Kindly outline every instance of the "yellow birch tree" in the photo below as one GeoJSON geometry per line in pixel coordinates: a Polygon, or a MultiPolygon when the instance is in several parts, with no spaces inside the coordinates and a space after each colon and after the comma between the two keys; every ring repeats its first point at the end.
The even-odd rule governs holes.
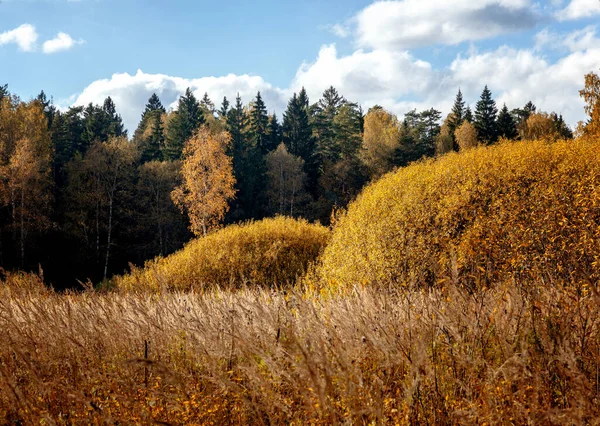
{"type": "Polygon", "coordinates": [[[226,132],[221,132],[214,134],[204,125],[185,143],[183,154],[184,158],[182,166],[182,184],[173,190],[171,194],[173,200],[180,209],[188,214],[190,221],[190,229],[196,235],[205,235],[210,231],[218,227],[229,207],[228,203],[235,195],[235,179],[233,173],[232,159],[226,153],[232,137],[226,132]]]}

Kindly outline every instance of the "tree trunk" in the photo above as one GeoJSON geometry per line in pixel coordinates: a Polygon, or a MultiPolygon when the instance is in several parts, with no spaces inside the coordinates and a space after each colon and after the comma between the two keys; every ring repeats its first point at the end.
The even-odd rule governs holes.
{"type": "Polygon", "coordinates": [[[111,196],[109,199],[109,218],[108,222],[107,241],[106,256],[104,268],[104,279],[108,278],[107,277],[107,273],[109,261],[111,241],[112,221],[113,203],[113,199],[111,196]]]}
{"type": "Polygon", "coordinates": [[[25,253],[25,235],[24,212],[24,185],[21,188],[21,200],[20,223],[20,247],[21,263],[21,267],[25,266],[24,265],[25,253]]]}

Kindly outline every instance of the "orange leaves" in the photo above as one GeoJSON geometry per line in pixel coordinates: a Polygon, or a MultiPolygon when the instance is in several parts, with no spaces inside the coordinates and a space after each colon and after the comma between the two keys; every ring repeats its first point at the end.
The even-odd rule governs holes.
{"type": "Polygon", "coordinates": [[[585,76],[585,85],[584,89],[580,91],[580,95],[584,100],[586,104],[584,108],[586,113],[590,116],[590,121],[585,126],[584,132],[588,135],[595,136],[593,135],[600,136],[600,76],[593,71],[585,76]]]}
{"type": "Polygon", "coordinates": [[[183,151],[184,159],[182,167],[183,183],[172,192],[173,201],[183,211],[187,211],[191,223],[190,228],[197,235],[205,235],[211,230],[219,226],[229,208],[228,202],[235,194],[232,160],[226,153],[231,137],[226,131],[214,135],[205,125],[187,141],[183,151]]]}
{"type": "Polygon", "coordinates": [[[116,278],[116,285],[123,289],[148,290],[152,291],[201,289],[214,286],[229,287],[240,287],[248,282],[254,285],[268,287],[292,284],[315,260],[329,240],[329,230],[323,226],[309,224],[307,221],[281,217],[240,225],[232,225],[188,243],[184,249],[166,258],[159,258],[146,264],[144,269],[134,269],[130,275],[116,278]]]}
{"type": "Polygon", "coordinates": [[[450,282],[470,287],[489,286],[511,277],[523,285],[541,276],[554,281],[570,282],[586,276],[599,280],[600,274],[592,265],[600,259],[600,173],[600,141],[590,138],[549,143],[543,141],[521,142],[504,142],[497,146],[479,148],[410,166],[383,177],[380,181],[368,187],[336,225],[331,244],[325,250],[320,268],[323,282],[333,281],[339,286],[352,286],[365,280],[372,285],[405,284],[427,286],[450,282]]]}
{"type": "Polygon", "coordinates": [[[373,108],[366,116],[364,121],[363,152],[363,159],[373,176],[378,177],[392,169],[392,161],[394,152],[399,144],[399,126],[397,118],[395,115],[381,108],[373,108]]]}

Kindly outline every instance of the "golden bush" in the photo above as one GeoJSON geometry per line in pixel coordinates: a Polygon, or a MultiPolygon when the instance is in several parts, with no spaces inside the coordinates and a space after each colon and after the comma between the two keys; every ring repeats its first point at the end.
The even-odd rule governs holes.
{"type": "Polygon", "coordinates": [[[208,286],[239,287],[245,283],[262,286],[284,285],[293,282],[319,255],[329,238],[329,230],[321,225],[310,224],[306,221],[282,217],[238,225],[232,225],[189,243],[180,251],[165,258],[160,258],[147,262],[144,268],[133,268],[130,274],[115,279],[113,284],[122,289],[153,290],[181,290],[200,289],[208,286]]]}
{"type": "Polygon", "coordinates": [[[598,281],[600,260],[600,141],[589,138],[550,144],[539,141],[513,143],[505,141],[494,147],[482,147],[458,154],[452,153],[440,159],[422,162],[388,175],[366,189],[336,225],[330,243],[324,252],[317,273],[324,283],[335,287],[359,284],[418,286],[443,285],[450,282],[473,288],[484,287],[512,278],[521,284],[533,279],[573,284],[598,281]]]}

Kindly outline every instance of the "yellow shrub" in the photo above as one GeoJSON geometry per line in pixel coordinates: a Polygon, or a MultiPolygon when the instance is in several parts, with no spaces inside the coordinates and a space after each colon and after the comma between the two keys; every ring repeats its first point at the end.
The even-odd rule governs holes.
{"type": "Polygon", "coordinates": [[[282,285],[294,282],[297,276],[303,273],[310,263],[316,259],[329,239],[329,230],[323,226],[310,224],[305,221],[282,217],[239,225],[233,225],[188,243],[182,250],[165,258],[160,258],[147,262],[144,268],[134,268],[130,274],[115,279],[116,286],[123,289],[182,290],[197,289],[215,285],[226,287],[238,287],[245,283],[262,286],[282,285]]]}
{"type": "Polygon", "coordinates": [[[327,285],[338,286],[362,284],[421,286],[458,283],[472,288],[486,286],[505,279],[513,279],[522,284],[535,277],[547,281],[558,280],[565,284],[599,280],[600,252],[600,140],[580,140],[550,144],[539,141],[512,143],[505,141],[494,147],[484,147],[415,164],[385,177],[365,190],[340,220],[333,233],[331,242],[324,252],[317,273],[327,285]]]}

